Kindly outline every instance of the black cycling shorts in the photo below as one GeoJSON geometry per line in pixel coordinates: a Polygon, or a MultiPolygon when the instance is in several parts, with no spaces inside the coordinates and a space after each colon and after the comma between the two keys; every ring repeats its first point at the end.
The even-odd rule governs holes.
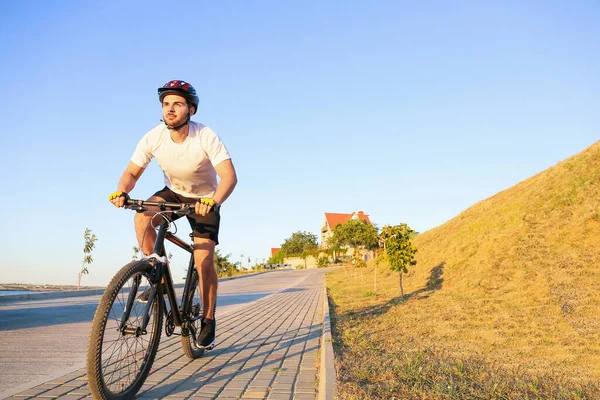
{"type": "MultiPolygon", "coordinates": [[[[218,209],[208,213],[205,217],[197,214],[191,214],[186,216],[192,229],[194,237],[211,239],[217,246],[220,221],[220,213],[218,209]]],[[[198,199],[194,198],[185,197],[174,192],[166,186],[164,188],[156,192],[153,196],[158,196],[167,202],[182,203],[196,203],[198,199]]],[[[172,214],[170,219],[175,220],[181,217],[180,215],[172,214]]]]}

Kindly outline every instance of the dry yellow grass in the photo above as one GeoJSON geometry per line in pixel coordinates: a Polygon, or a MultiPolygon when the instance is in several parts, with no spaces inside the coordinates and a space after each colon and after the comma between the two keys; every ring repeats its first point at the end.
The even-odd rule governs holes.
{"type": "Polygon", "coordinates": [[[359,379],[346,374],[351,370],[360,371],[353,353],[360,347],[361,339],[377,345],[383,358],[396,356],[402,351],[437,349],[450,358],[465,359],[473,357],[517,375],[560,376],[581,385],[598,382],[600,373],[600,141],[583,152],[472,207],[446,223],[415,238],[418,263],[403,281],[407,301],[399,301],[398,275],[379,266],[378,292],[370,297],[366,292],[373,289],[374,264],[364,271],[364,281],[342,271],[328,275],[328,284],[336,318],[337,350],[342,379],[359,379]]]}

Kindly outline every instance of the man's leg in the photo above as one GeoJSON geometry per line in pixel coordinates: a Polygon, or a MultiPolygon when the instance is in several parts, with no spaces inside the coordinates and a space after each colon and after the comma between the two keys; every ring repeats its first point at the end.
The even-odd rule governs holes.
{"type": "Polygon", "coordinates": [[[197,338],[199,345],[209,350],[213,348],[215,343],[216,324],[215,317],[215,308],[218,284],[218,279],[214,263],[214,252],[216,243],[210,239],[194,237],[194,259],[198,273],[199,279],[199,285],[201,293],[203,306],[203,317],[200,331],[197,338]]]}
{"type": "Polygon", "coordinates": [[[215,242],[210,239],[194,237],[194,258],[199,278],[199,285],[201,293],[203,306],[203,317],[213,320],[215,319],[215,307],[218,285],[218,279],[214,263],[215,242]]]}
{"type": "MultiPolygon", "coordinates": [[[[148,255],[152,254],[156,238],[156,230],[149,224],[158,209],[154,210],[149,210],[142,213],[136,213],[134,219],[135,229],[138,241],[143,254],[148,255]]],[[[157,196],[152,196],[147,200],[156,202],[165,200],[157,196]]],[[[156,223],[161,222],[158,219],[156,223]]]]}
{"type": "Polygon", "coordinates": [[[215,341],[215,331],[216,327],[215,316],[215,311],[217,295],[218,279],[214,261],[215,246],[218,244],[218,236],[220,221],[220,215],[217,209],[205,215],[194,214],[187,217],[193,230],[194,242],[194,258],[199,278],[199,285],[201,293],[203,306],[203,316],[200,333],[198,335],[197,340],[199,345],[207,349],[213,349],[215,341]]]}
{"type": "MultiPolygon", "coordinates": [[[[134,219],[135,230],[140,248],[143,254],[147,256],[152,255],[157,236],[156,231],[150,222],[159,210],[157,207],[150,207],[148,211],[141,213],[136,213],[134,219]]],[[[143,303],[147,303],[151,292],[150,288],[144,291],[138,296],[137,300],[143,303]]],[[[160,196],[153,195],[147,200],[152,202],[167,201],[160,196]]],[[[160,217],[156,217],[153,223],[157,224],[161,222],[160,217]]],[[[166,294],[165,289],[163,285],[163,293],[166,294]]],[[[164,279],[160,282],[164,284],[164,279]]]]}

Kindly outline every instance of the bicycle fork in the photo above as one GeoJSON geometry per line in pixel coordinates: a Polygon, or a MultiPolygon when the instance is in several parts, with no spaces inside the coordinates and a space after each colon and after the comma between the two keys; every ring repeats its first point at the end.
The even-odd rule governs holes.
{"type": "Polygon", "coordinates": [[[128,327],[126,324],[130,316],[134,304],[141,280],[141,276],[135,276],[132,283],[132,287],[130,289],[127,301],[125,305],[119,326],[119,330],[123,335],[128,334],[134,334],[138,337],[142,333],[139,327],[138,328],[128,327]]]}
{"type": "Polygon", "coordinates": [[[122,335],[134,335],[138,337],[147,333],[147,329],[150,319],[155,296],[157,295],[159,285],[161,281],[161,268],[162,264],[157,262],[158,263],[153,263],[153,269],[150,277],[150,281],[153,282],[150,288],[149,296],[143,311],[143,318],[141,326],[134,327],[126,325],[135,304],[142,276],[135,276],[133,279],[132,286],[129,292],[128,298],[123,312],[119,326],[119,330],[122,335]]]}

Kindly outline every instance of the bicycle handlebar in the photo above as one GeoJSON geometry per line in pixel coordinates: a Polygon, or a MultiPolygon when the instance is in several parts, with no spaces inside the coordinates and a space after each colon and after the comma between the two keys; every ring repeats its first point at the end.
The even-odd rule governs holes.
{"type": "Polygon", "coordinates": [[[124,208],[132,209],[138,211],[145,211],[149,207],[158,207],[162,212],[169,208],[173,211],[187,211],[190,213],[194,212],[194,207],[195,203],[175,203],[160,201],[158,202],[132,199],[128,199],[125,204],[124,208]]]}

